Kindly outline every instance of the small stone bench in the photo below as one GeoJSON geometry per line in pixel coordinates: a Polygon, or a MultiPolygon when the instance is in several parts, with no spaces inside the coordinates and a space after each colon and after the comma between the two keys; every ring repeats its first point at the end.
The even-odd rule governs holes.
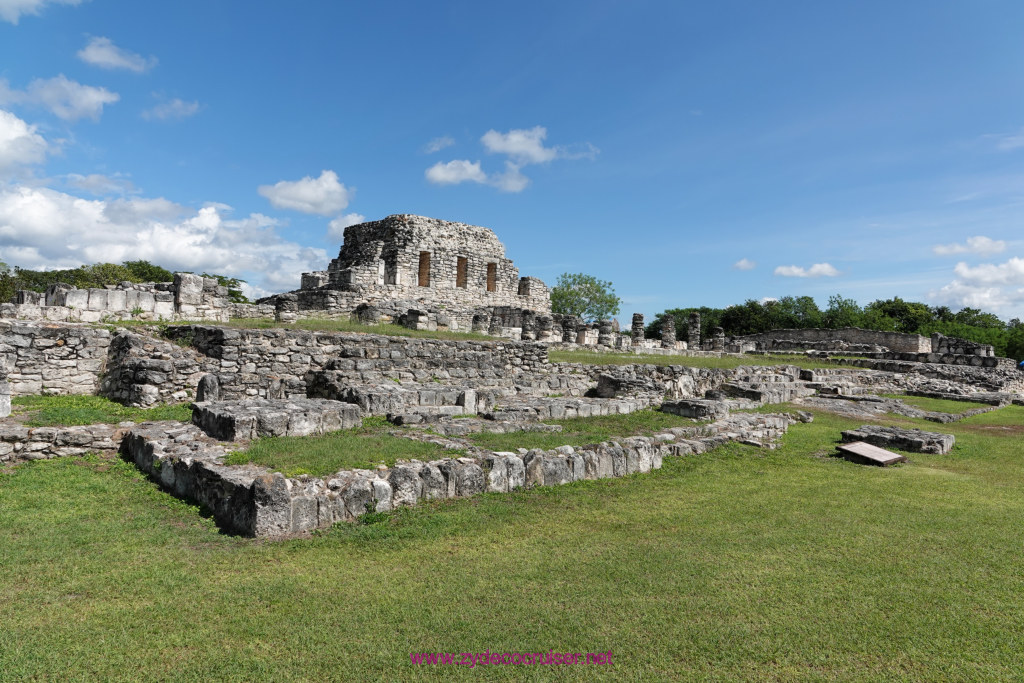
{"type": "Polygon", "coordinates": [[[356,405],[325,399],[297,399],[253,399],[242,401],[202,402],[193,404],[192,422],[212,438],[227,441],[249,440],[269,436],[308,436],[361,426],[362,422],[360,408],[356,405]]]}
{"type": "Polygon", "coordinates": [[[860,441],[882,448],[894,448],[900,450],[919,453],[944,454],[949,453],[955,443],[955,435],[927,432],[917,429],[906,429],[894,427],[885,427],[874,425],[864,425],[856,429],[842,432],[842,443],[850,443],[860,441]]]}

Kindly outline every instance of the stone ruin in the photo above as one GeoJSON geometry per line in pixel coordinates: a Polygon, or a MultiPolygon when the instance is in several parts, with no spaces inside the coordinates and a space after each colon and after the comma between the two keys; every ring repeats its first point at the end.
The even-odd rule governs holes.
{"type": "Polygon", "coordinates": [[[0,464],[117,450],[171,493],[207,507],[225,530],[255,536],[282,537],[428,500],[657,470],[665,457],[693,455],[730,440],[770,447],[792,422],[810,419],[808,414],[754,414],[735,411],[788,400],[861,417],[893,412],[943,423],[1024,399],[1024,375],[986,346],[935,335],[930,338],[864,330],[784,330],[730,339],[717,327],[702,340],[699,312],[678,329],[668,317],[655,339],[645,339],[643,314],[633,314],[629,332],[621,335],[612,320],[587,323],[575,317],[552,315],[547,287],[538,279],[520,276],[493,232],[485,228],[400,214],[346,228],[345,243],[326,271],[303,274],[301,289],[248,305],[232,304],[215,280],[181,272],[171,283],[129,284],[85,291],[58,284],[41,294],[21,292],[0,311],[0,418],[10,412],[10,397],[35,394],[96,394],[141,407],[193,400],[193,423],[37,428],[0,421],[0,464]],[[433,442],[457,454],[431,462],[410,461],[371,470],[346,470],[327,477],[287,477],[254,465],[224,465],[227,453],[261,436],[317,434],[358,425],[367,416],[383,416],[407,438],[433,442]],[[647,407],[701,421],[692,425],[585,447],[491,453],[461,438],[476,432],[559,431],[545,420],[630,413],[647,407]],[[671,365],[589,365],[549,362],[548,349],[582,347],[646,354],[711,355],[800,351],[842,355],[840,367],[822,370],[745,366],[729,370],[671,365]],[[130,319],[223,322],[238,317],[269,318],[288,324],[304,317],[351,317],[369,324],[389,321],[417,329],[467,330],[492,335],[494,340],[451,340],[279,329],[237,329],[208,324],[181,324],[156,332],[84,325],[130,319]],[[958,416],[927,412],[877,394],[903,392],[976,401],[983,406],[958,416]]]}

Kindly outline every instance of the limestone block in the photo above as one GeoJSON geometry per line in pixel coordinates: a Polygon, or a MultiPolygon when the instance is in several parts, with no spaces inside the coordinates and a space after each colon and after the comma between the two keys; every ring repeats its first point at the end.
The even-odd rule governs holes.
{"type": "Polygon", "coordinates": [[[9,385],[5,378],[0,378],[0,418],[7,417],[11,412],[11,393],[9,385]]]}
{"type": "Polygon", "coordinates": [[[107,293],[107,310],[114,312],[122,312],[126,311],[126,292],[123,290],[109,290],[107,293]]]}
{"type": "Polygon", "coordinates": [[[422,498],[425,500],[432,500],[446,497],[447,489],[447,481],[436,464],[428,463],[421,468],[419,474],[422,481],[422,498]]]}
{"type": "Polygon", "coordinates": [[[393,501],[395,506],[405,505],[410,506],[416,504],[422,493],[423,483],[419,476],[418,470],[412,466],[399,464],[392,467],[388,480],[394,492],[393,501]]]}
{"type": "Polygon", "coordinates": [[[67,291],[64,298],[66,307],[83,310],[89,308],[89,290],[85,289],[75,289],[67,291]]]}
{"type": "Polygon", "coordinates": [[[393,510],[393,490],[389,482],[384,479],[376,478],[371,482],[373,495],[374,509],[377,512],[387,512],[393,510]]]}
{"type": "Polygon", "coordinates": [[[153,313],[156,318],[160,320],[172,320],[174,313],[173,302],[156,300],[153,307],[153,313]]]}
{"type": "Polygon", "coordinates": [[[108,306],[108,290],[95,288],[90,288],[88,291],[88,303],[87,308],[91,311],[105,311],[108,306]]]}
{"type": "Polygon", "coordinates": [[[186,304],[195,306],[202,304],[202,296],[204,284],[204,278],[198,275],[185,273],[175,273],[174,277],[173,288],[175,295],[175,303],[179,306],[186,304]]]}

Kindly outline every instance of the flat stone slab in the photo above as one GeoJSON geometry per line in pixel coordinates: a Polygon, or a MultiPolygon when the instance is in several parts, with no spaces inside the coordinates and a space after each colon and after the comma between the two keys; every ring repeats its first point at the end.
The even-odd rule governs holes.
{"type": "Polygon", "coordinates": [[[846,460],[860,464],[882,466],[888,466],[900,462],[907,462],[907,457],[878,447],[862,441],[842,444],[837,447],[840,453],[846,460]]]}
{"type": "Polygon", "coordinates": [[[842,432],[842,442],[849,443],[861,441],[880,447],[888,447],[917,453],[946,454],[952,449],[955,443],[955,435],[927,432],[917,429],[906,429],[873,425],[864,425],[856,429],[842,432]]]}
{"type": "Polygon", "coordinates": [[[205,402],[193,404],[192,422],[212,438],[227,441],[249,440],[269,436],[306,436],[362,426],[360,407],[356,405],[327,399],[297,399],[252,399],[244,401],[205,402]]]}
{"type": "Polygon", "coordinates": [[[683,417],[699,419],[716,419],[724,417],[729,413],[728,405],[723,401],[704,399],[681,399],[683,400],[663,401],[660,411],[683,417]]]}

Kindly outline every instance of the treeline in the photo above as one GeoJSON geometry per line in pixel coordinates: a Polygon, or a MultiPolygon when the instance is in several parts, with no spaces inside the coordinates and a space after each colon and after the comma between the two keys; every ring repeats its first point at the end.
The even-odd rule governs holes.
{"type": "MultiPolygon", "coordinates": [[[[0,302],[10,302],[17,290],[44,292],[50,284],[65,283],[80,289],[91,288],[100,288],[125,282],[139,283],[148,282],[171,282],[174,276],[173,272],[144,260],[125,261],[120,264],[98,263],[60,270],[38,271],[16,267],[12,269],[0,261],[0,302]]],[[[215,274],[201,273],[203,277],[216,278],[221,286],[227,286],[230,300],[239,303],[249,303],[239,287],[246,281],[215,274]]]]}
{"type": "Polygon", "coordinates": [[[706,339],[714,327],[722,327],[728,337],[766,332],[774,329],[839,328],[850,327],[917,334],[928,336],[935,332],[994,346],[997,355],[1024,361],[1024,325],[1017,317],[1006,323],[993,314],[970,308],[954,312],[947,306],[932,307],[922,303],[905,301],[899,298],[874,301],[862,307],[853,300],[837,295],[830,297],[828,308],[822,311],[811,296],[788,297],[762,302],[751,300],[722,309],[705,307],[669,309],[657,315],[646,329],[647,337],[659,338],[662,321],[669,315],[674,319],[678,338],[686,340],[690,312],[701,313],[701,336],[706,339]]]}

